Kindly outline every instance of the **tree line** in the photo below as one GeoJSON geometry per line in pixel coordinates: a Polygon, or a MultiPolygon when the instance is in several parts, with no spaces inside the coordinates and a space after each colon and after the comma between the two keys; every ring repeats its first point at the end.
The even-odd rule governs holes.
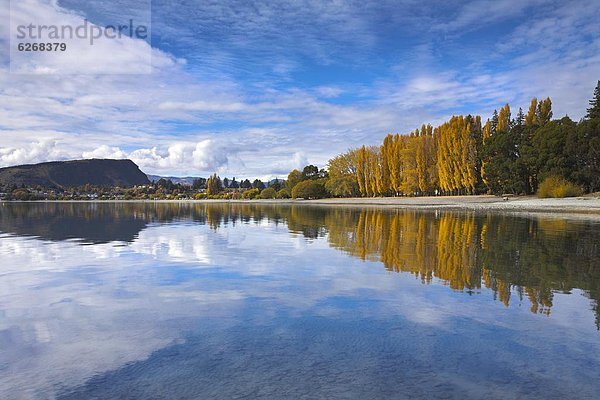
{"type": "Polygon", "coordinates": [[[329,160],[326,170],[319,176],[303,177],[303,172],[294,169],[288,177],[287,186],[290,197],[318,198],[322,197],[451,195],[493,193],[532,194],[538,192],[544,195],[576,195],[600,190],[600,82],[599,80],[585,118],[578,122],[572,121],[568,116],[553,120],[552,102],[550,98],[540,100],[533,98],[526,113],[520,108],[514,118],[508,103],[483,123],[481,116],[459,115],[436,127],[426,124],[408,134],[388,134],[380,145],[368,146],[352,149],[329,160]],[[295,184],[302,184],[301,190],[293,191],[295,184]]]}

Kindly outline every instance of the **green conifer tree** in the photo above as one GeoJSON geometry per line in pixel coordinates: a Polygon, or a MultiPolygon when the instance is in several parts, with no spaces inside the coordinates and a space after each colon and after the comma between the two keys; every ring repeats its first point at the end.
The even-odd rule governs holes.
{"type": "Polygon", "coordinates": [[[600,80],[599,80],[595,89],[593,98],[589,101],[590,106],[591,107],[587,109],[587,113],[586,118],[589,119],[600,119],[600,80]]]}

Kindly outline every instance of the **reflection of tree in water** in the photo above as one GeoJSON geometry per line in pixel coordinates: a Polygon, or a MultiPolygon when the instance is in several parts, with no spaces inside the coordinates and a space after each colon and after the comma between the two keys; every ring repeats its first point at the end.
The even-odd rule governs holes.
{"type": "Polygon", "coordinates": [[[412,273],[428,284],[434,277],[440,279],[453,289],[471,292],[478,291],[482,285],[494,291],[494,296],[508,306],[514,292],[521,300],[526,296],[531,303],[531,312],[549,314],[552,306],[553,291],[568,292],[575,288],[584,289],[595,302],[596,315],[599,322],[598,300],[600,296],[600,239],[594,226],[586,223],[574,223],[556,219],[534,219],[470,213],[443,213],[439,215],[406,211],[390,212],[368,210],[355,213],[342,214],[327,219],[338,222],[329,226],[329,240],[331,245],[362,259],[379,259],[389,271],[412,273]]]}
{"type": "Polygon", "coordinates": [[[13,203],[0,206],[0,231],[24,235],[32,235],[49,240],[79,238],[92,243],[115,241],[133,241],[149,224],[179,221],[206,225],[215,230],[225,225],[256,224],[266,221],[276,224],[286,223],[289,231],[311,239],[325,237],[331,246],[363,260],[380,261],[390,271],[412,273],[426,284],[436,277],[455,290],[477,293],[483,286],[492,290],[496,298],[508,306],[514,294],[520,301],[527,297],[531,303],[531,312],[550,314],[554,291],[568,292],[574,288],[583,289],[593,301],[600,329],[600,236],[592,223],[575,223],[557,219],[514,218],[510,216],[469,213],[397,211],[371,209],[367,210],[279,205],[268,206],[249,203],[152,203],[117,203],[13,203]]]}

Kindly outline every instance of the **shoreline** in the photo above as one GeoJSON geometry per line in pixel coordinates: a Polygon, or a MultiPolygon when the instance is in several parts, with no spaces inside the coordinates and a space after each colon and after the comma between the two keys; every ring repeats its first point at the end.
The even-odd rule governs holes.
{"type": "Polygon", "coordinates": [[[506,201],[502,197],[490,195],[470,195],[466,196],[397,197],[359,198],[332,198],[313,200],[273,199],[237,200],[205,199],[201,200],[188,199],[184,200],[52,200],[30,201],[14,201],[2,200],[0,204],[9,203],[164,203],[191,203],[195,204],[210,203],[228,203],[251,204],[312,206],[375,208],[394,209],[392,208],[435,210],[466,210],[481,211],[555,213],[583,214],[592,215],[600,217],[600,198],[591,195],[579,197],[565,198],[538,198],[533,196],[509,197],[506,201]]]}

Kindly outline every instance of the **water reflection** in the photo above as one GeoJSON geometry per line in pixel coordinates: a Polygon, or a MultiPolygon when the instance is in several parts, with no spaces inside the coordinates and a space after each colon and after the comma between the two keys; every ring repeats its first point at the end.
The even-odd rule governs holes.
{"type": "Polygon", "coordinates": [[[497,215],[478,215],[474,213],[445,213],[438,215],[401,211],[388,213],[371,210],[354,213],[332,213],[330,220],[324,220],[329,232],[328,240],[332,245],[362,259],[371,258],[380,260],[388,270],[399,272],[409,272],[420,278],[422,282],[429,283],[435,276],[455,290],[478,291],[482,285],[493,290],[494,296],[508,307],[515,288],[520,301],[525,296],[531,301],[531,312],[549,314],[552,306],[553,291],[567,292],[575,288],[584,289],[595,302],[596,313],[600,290],[600,236],[596,225],[568,222],[563,219],[533,218],[519,218],[497,215]]]}
{"type": "Polygon", "coordinates": [[[522,218],[475,213],[388,211],[245,204],[131,203],[40,203],[0,205],[0,398],[151,398],[166,387],[178,398],[229,398],[249,393],[266,397],[301,397],[310,393],[323,397],[397,397],[398,390],[429,398],[444,394],[454,397],[510,397],[538,393],[568,395],[575,386],[582,394],[596,392],[599,384],[591,378],[600,359],[600,340],[597,332],[600,291],[599,227],[595,223],[533,217],[522,218]],[[465,381],[487,384],[491,375],[498,379],[487,394],[465,381]],[[535,362],[527,376],[517,372],[535,362]],[[471,362],[456,365],[465,354],[471,362]],[[494,356],[484,357],[483,347],[494,356]]]}
{"type": "MultiPolygon", "coordinates": [[[[106,243],[116,241],[136,242],[141,231],[153,223],[191,222],[205,224],[213,229],[238,223],[284,223],[291,233],[299,233],[309,239],[325,237],[331,246],[363,260],[379,260],[389,271],[413,273],[424,283],[430,283],[434,277],[440,279],[453,289],[477,294],[482,286],[492,289],[495,298],[508,306],[515,290],[519,300],[528,297],[533,313],[550,314],[554,291],[568,292],[575,288],[583,289],[594,301],[597,315],[600,295],[600,237],[597,224],[569,221],[559,218],[518,218],[500,215],[450,212],[442,213],[378,210],[374,209],[360,210],[298,206],[268,206],[247,204],[123,203],[44,203],[40,204],[9,204],[0,209],[0,231],[22,236],[33,236],[47,240],[81,239],[83,243],[106,243]]],[[[208,260],[202,245],[191,236],[175,242],[170,231],[167,236],[153,238],[153,244],[140,239],[132,248],[142,253],[158,254],[162,248],[173,261],[208,260]]]]}

